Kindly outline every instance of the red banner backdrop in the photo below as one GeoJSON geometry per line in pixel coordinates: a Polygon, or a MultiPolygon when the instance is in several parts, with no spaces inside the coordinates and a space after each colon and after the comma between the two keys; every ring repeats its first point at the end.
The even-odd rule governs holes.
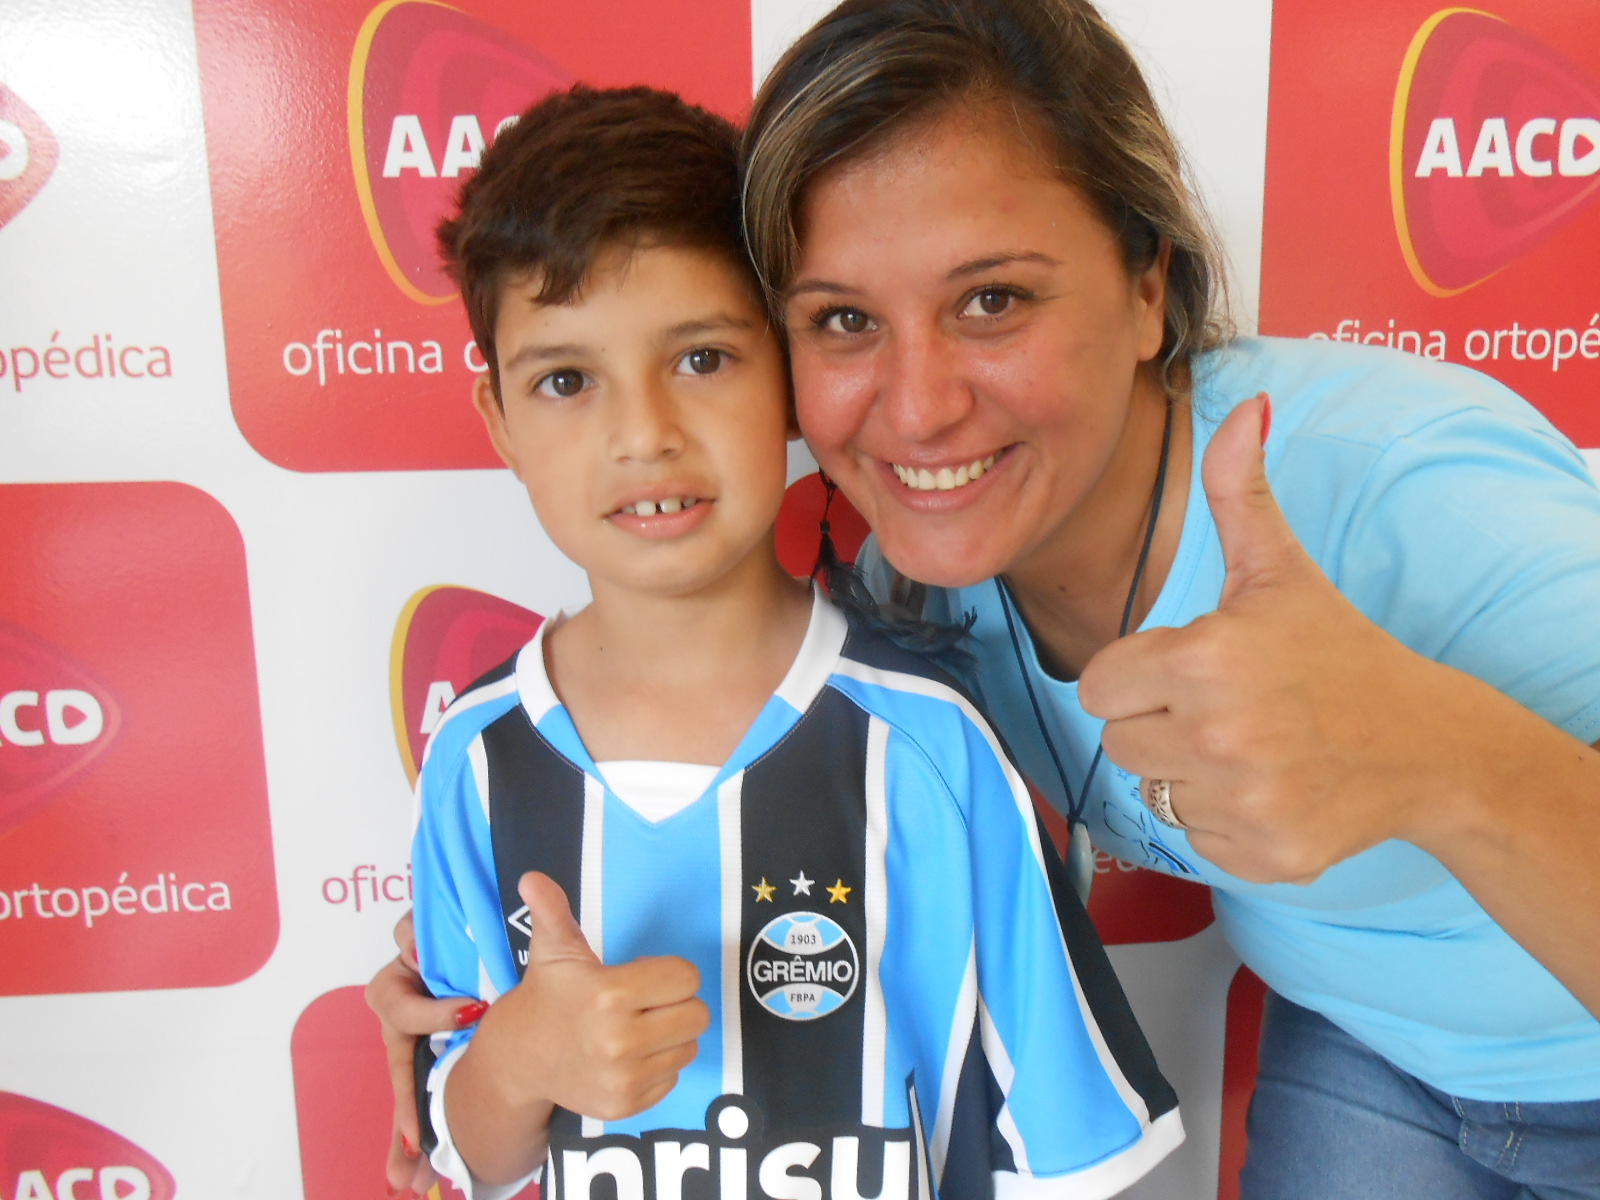
{"type": "Polygon", "coordinates": [[[1274,3],[1261,308],[1262,332],[1379,344],[1476,367],[1519,391],[1581,446],[1600,447],[1600,141],[1600,23],[1587,0],[1506,0],[1488,11],[1438,7],[1436,0],[1368,0],[1337,7],[1306,0],[1274,3]]]}
{"type": "Polygon", "coordinates": [[[601,86],[646,83],[666,87],[729,117],[743,116],[752,94],[748,0],[592,0],[581,5],[483,0],[452,6],[429,0],[341,0],[292,6],[277,0],[196,0],[195,11],[231,398],[239,429],[261,454],[280,465],[303,471],[437,469],[499,466],[466,399],[470,378],[482,369],[451,285],[436,263],[431,232],[498,128],[539,96],[577,80],[601,86]]]}
{"type": "Polygon", "coordinates": [[[169,1171],[148,1152],[111,1130],[73,1112],[24,1096],[0,1091],[0,1187],[8,1200],[67,1200],[94,1195],[109,1200],[174,1200],[177,1185],[169,1171]]]}
{"type": "Polygon", "coordinates": [[[0,995],[212,986],[236,982],[260,968],[277,942],[278,914],[243,546],[231,517],[205,493],[177,483],[109,483],[0,486],[0,641],[0,962],[0,995]]]}

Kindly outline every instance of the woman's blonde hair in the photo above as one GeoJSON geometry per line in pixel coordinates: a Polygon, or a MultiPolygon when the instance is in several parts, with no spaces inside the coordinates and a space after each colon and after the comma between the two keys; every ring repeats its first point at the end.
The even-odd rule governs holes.
{"type": "Polygon", "coordinates": [[[1163,238],[1171,247],[1160,371],[1170,395],[1193,355],[1229,337],[1222,261],[1209,223],[1184,181],[1182,159],[1131,52],[1087,0],[846,0],[796,42],[772,70],[756,98],[743,145],[743,204],[747,241],[773,310],[781,317],[782,299],[801,253],[796,220],[807,189],[823,172],[868,155],[908,128],[962,102],[1013,110],[1032,139],[1053,151],[1063,179],[1082,190],[1120,242],[1129,272],[1144,271],[1158,255],[1163,238]]]}

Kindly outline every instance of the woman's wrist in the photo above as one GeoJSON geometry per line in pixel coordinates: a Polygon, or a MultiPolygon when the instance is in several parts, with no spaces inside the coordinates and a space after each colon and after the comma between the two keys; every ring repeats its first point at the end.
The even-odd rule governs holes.
{"type": "Polygon", "coordinates": [[[1418,794],[1405,806],[1403,824],[1397,835],[1429,852],[1453,869],[1464,859],[1480,861],[1507,853],[1508,831],[1529,816],[1525,811],[1546,768],[1563,753],[1582,750],[1581,744],[1527,708],[1477,678],[1434,662],[1428,664],[1440,678],[1438,705],[1429,724],[1435,736],[1423,746],[1422,781],[1418,794]]]}

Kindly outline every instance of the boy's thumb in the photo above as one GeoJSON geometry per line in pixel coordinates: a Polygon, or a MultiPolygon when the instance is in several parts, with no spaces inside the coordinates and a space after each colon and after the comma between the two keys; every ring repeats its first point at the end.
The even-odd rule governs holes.
{"type": "Polygon", "coordinates": [[[1276,501],[1265,474],[1263,442],[1270,418],[1270,402],[1264,393],[1238,405],[1218,427],[1207,448],[1202,467],[1203,484],[1224,555],[1226,580],[1219,607],[1224,607],[1241,592],[1281,580],[1285,570],[1302,557],[1296,541],[1276,501]]]}
{"type": "Polygon", "coordinates": [[[527,907],[530,930],[530,969],[534,964],[561,960],[599,962],[573,915],[565,892],[553,879],[539,872],[527,872],[520,877],[518,887],[519,895],[527,907]]]}

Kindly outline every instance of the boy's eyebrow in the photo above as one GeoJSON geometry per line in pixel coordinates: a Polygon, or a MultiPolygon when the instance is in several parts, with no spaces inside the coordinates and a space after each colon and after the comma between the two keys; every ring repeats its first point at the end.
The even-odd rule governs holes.
{"type": "Polygon", "coordinates": [[[728,329],[748,330],[757,328],[758,322],[750,318],[737,316],[730,313],[720,312],[676,324],[663,331],[662,341],[672,341],[728,329]]]}
{"type": "Polygon", "coordinates": [[[546,344],[535,343],[522,346],[504,365],[505,369],[552,360],[581,358],[591,353],[591,347],[575,343],[555,344],[546,344]]]}
{"type": "MultiPolygon", "coordinates": [[[[762,323],[753,319],[720,312],[678,323],[662,331],[659,340],[663,342],[671,342],[726,330],[754,330],[762,323]]],[[[594,346],[576,343],[547,344],[543,343],[532,343],[523,346],[504,363],[506,370],[553,360],[578,360],[593,356],[594,346]]]]}

